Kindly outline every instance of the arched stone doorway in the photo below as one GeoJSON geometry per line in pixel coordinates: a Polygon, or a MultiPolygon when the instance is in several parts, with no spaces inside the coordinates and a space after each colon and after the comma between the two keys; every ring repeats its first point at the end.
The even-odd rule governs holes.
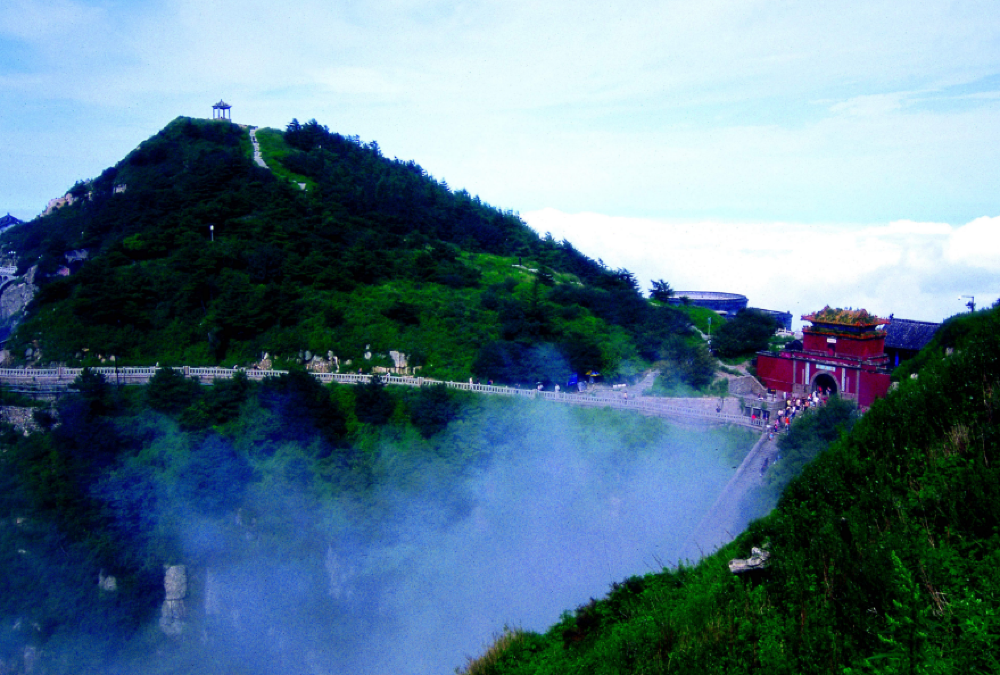
{"type": "Polygon", "coordinates": [[[837,393],[838,389],[837,383],[835,378],[829,374],[825,373],[820,373],[814,379],[812,388],[814,392],[818,388],[832,395],[837,393]]]}

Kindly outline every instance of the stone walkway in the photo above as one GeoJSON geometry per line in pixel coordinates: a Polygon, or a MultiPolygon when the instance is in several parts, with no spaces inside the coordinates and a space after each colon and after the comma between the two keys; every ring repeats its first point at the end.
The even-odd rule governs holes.
{"type": "Polygon", "coordinates": [[[253,148],[253,158],[257,165],[265,169],[269,169],[263,159],[259,144],[256,137],[256,128],[251,128],[249,131],[249,135],[253,148]]]}
{"type": "MultiPolygon", "coordinates": [[[[723,414],[737,415],[742,414],[739,398],[727,395],[722,397],[657,397],[657,399],[674,406],[681,406],[702,411],[706,414],[713,413],[718,409],[723,414]]],[[[651,370],[645,374],[643,378],[629,389],[637,396],[643,396],[643,392],[651,390],[656,378],[661,372],[657,370],[651,370]]],[[[716,374],[731,380],[732,376],[722,373],[716,374]]]]}
{"type": "Polygon", "coordinates": [[[652,389],[655,379],[659,375],[659,371],[655,370],[651,370],[644,376],[642,380],[635,385],[636,392],[640,393],[652,389]]]}
{"type": "Polygon", "coordinates": [[[689,537],[681,552],[680,559],[696,560],[713,552],[731,541],[746,528],[752,514],[747,512],[746,498],[754,491],[764,487],[765,467],[774,463],[778,455],[777,436],[770,441],[767,434],[763,434],[741,463],[734,475],[689,537]]]}

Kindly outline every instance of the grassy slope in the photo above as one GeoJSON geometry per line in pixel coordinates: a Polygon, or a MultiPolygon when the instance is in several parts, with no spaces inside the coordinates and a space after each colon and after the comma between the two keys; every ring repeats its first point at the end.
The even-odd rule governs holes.
{"type": "Polygon", "coordinates": [[[709,319],[711,319],[711,332],[715,332],[725,324],[726,320],[715,311],[708,309],[691,305],[681,305],[675,306],[686,315],[687,315],[693,326],[703,333],[709,334],[709,319]]]}
{"type": "Polygon", "coordinates": [[[296,184],[305,183],[307,191],[315,189],[317,183],[312,179],[303,175],[295,173],[289,170],[282,164],[282,160],[287,157],[291,150],[285,141],[280,131],[272,128],[257,129],[256,136],[261,149],[261,153],[265,163],[275,176],[286,179],[296,184]]]}
{"type": "Polygon", "coordinates": [[[615,586],[607,598],[578,608],[543,635],[513,631],[503,636],[481,659],[469,662],[467,673],[733,673],[762,671],[770,673],[996,672],[1000,667],[995,648],[1000,635],[1000,463],[996,391],[1000,381],[1000,318],[996,309],[964,327],[955,356],[929,358],[917,380],[910,380],[871,409],[849,435],[841,438],[786,489],[777,509],[730,544],[695,567],[633,579],[615,586]],[[750,579],[729,574],[727,559],[748,556],[750,547],[767,544],[773,555],[769,570],[750,579]]]}

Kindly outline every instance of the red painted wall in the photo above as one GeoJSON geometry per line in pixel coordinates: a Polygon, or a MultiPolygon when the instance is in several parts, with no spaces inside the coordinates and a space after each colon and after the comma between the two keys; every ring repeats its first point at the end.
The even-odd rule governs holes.
{"type": "Polygon", "coordinates": [[[828,336],[809,333],[803,333],[803,349],[806,351],[816,351],[825,352],[828,348],[826,340],[828,336]]]}
{"type": "Polygon", "coordinates": [[[857,358],[868,358],[880,356],[884,353],[884,334],[880,334],[876,339],[860,340],[839,336],[835,338],[837,342],[833,345],[834,351],[830,352],[830,343],[826,342],[830,336],[821,334],[803,333],[803,350],[812,351],[838,356],[843,356],[857,358]]]}
{"type": "Polygon", "coordinates": [[[870,407],[874,401],[885,396],[889,390],[890,382],[890,374],[878,373],[862,372],[860,377],[858,399],[859,407],[864,408],[870,407]]]}
{"type": "Polygon", "coordinates": [[[790,359],[784,359],[776,355],[757,355],[757,373],[760,380],[767,388],[779,391],[792,391],[793,370],[794,362],[790,359]]]}

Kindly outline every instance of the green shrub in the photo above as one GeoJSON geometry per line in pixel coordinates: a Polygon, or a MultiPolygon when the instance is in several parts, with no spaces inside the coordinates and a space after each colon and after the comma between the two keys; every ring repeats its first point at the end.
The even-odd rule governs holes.
{"type": "Polygon", "coordinates": [[[150,379],[145,391],[147,404],[155,410],[171,414],[175,414],[192,405],[198,400],[201,388],[197,381],[186,378],[182,373],[170,368],[160,368],[150,379]]]}
{"type": "Polygon", "coordinates": [[[713,334],[712,345],[720,356],[728,358],[751,354],[766,349],[770,339],[778,327],[777,322],[769,315],[753,310],[743,310],[713,334]]]}
{"type": "Polygon", "coordinates": [[[448,424],[456,415],[458,411],[457,401],[444,384],[420,387],[410,398],[409,408],[411,421],[423,438],[428,438],[444,430],[448,424]]]}

